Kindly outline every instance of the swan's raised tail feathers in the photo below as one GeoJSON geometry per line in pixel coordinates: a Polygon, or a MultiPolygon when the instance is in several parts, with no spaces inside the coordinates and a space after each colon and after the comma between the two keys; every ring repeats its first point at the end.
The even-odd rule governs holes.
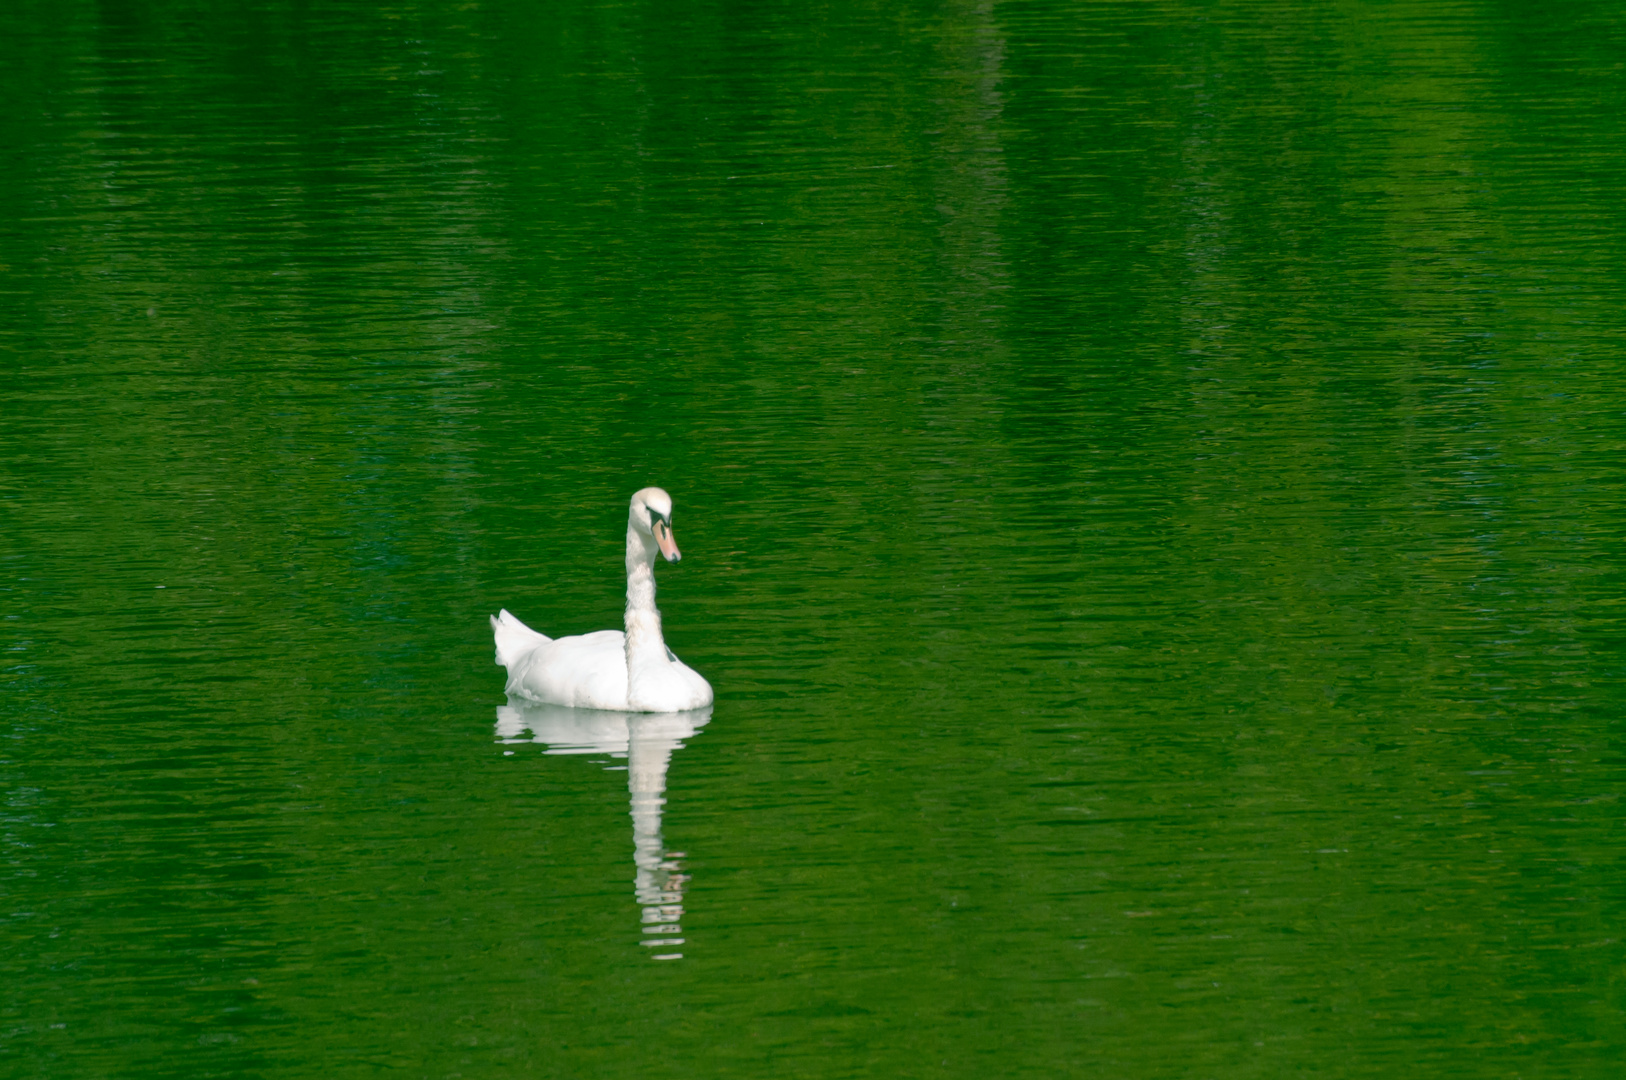
{"type": "Polygon", "coordinates": [[[551,640],[546,636],[529,628],[505,609],[498,615],[490,618],[495,640],[496,653],[495,664],[507,667],[516,659],[537,646],[551,640]]]}

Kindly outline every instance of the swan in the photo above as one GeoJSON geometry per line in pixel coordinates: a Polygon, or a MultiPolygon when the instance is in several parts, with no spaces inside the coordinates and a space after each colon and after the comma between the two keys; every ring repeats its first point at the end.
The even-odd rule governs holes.
{"type": "Polygon", "coordinates": [[[674,563],[682,557],[671,532],[672,498],[659,487],[646,487],[631,496],[626,541],[627,599],[624,632],[611,629],[553,640],[525,625],[505,609],[491,619],[496,649],[496,663],[508,669],[507,693],[511,698],[570,707],[621,712],[684,712],[713,704],[713,689],[703,677],[677,659],[664,643],[655,596],[654,564],[657,553],[674,563]]]}

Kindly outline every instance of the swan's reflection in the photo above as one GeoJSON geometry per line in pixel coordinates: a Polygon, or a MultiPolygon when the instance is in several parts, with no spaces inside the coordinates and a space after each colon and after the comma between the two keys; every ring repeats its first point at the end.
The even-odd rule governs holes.
{"type": "Polygon", "coordinates": [[[670,950],[683,944],[681,925],[683,892],[688,876],[680,872],[684,853],[663,851],[661,825],[666,777],[672,753],[711,719],[711,708],[682,713],[651,714],[593,711],[510,700],[510,704],[497,708],[496,735],[500,743],[533,742],[546,744],[548,754],[601,754],[626,759],[634,838],[635,896],[642,909],[644,945],[657,949],[655,959],[680,959],[682,954],[670,950]]]}

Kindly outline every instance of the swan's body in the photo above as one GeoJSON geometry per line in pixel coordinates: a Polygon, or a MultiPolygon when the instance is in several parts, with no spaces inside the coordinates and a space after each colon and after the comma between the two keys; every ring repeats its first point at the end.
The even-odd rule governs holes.
{"type": "Polygon", "coordinates": [[[508,669],[507,693],[513,698],[576,708],[631,712],[682,712],[712,705],[713,693],[708,681],[677,659],[665,645],[655,601],[654,564],[657,553],[676,563],[681,557],[671,533],[671,498],[660,488],[644,488],[632,496],[626,544],[627,592],[625,631],[607,630],[552,640],[526,626],[506,610],[491,618],[496,644],[496,662],[508,669]]]}

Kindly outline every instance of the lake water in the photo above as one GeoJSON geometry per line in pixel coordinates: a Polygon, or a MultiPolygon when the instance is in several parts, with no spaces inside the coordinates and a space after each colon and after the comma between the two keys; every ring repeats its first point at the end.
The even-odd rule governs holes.
{"type": "Polygon", "coordinates": [[[0,14],[0,1073],[8,1077],[1615,1077],[1626,1052],[1622,583],[1626,583],[1626,25],[1607,4],[1529,8],[1454,0],[1366,5],[948,0],[944,3],[151,3],[22,0],[0,14]],[[657,570],[669,645],[717,688],[709,715],[665,720],[509,709],[486,618],[501,607],[555,635],[620,625],[626,498],[646,483],[671,490],[683,563],[657,570]]]}

